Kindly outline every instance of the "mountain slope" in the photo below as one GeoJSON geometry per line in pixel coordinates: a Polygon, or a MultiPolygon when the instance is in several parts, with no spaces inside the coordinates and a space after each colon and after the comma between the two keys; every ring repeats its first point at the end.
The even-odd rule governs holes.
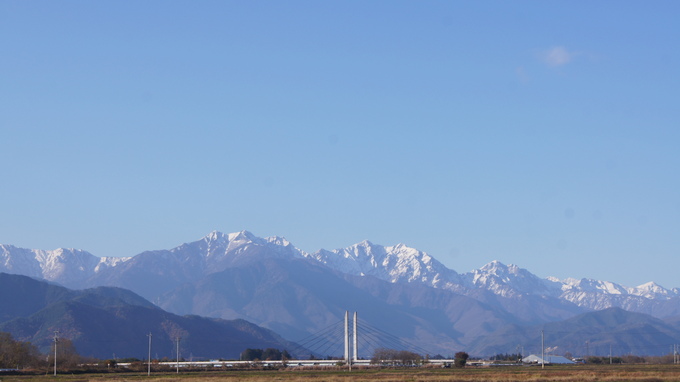
{"type": "Polygon", "coordinates": [[[603,356],[610,354],[610,350],[614,356],[628,354],[661,355],[668,354],[668,348],[680,340],[680,327],[645,314],[629,312],[619,308],[609,308],[604,310],[585,313],[563,321],[547,323],[543,325],[527,326],[510,325],[498,331],[494,335],[483,338],[475,345],[475,354],[487,354],[504,353],[520,344],[525,350],[525,354],[541,354],[541,331],[545,336],[545,346],[552,354],[562,354],[569,352],[576,356],[596,355],[603,356]]]}
{"type": "Polygon", "coordinates": [[[271,257],[301,258],[304,253],[293,246],[283,238],[273,237],[265,239],[259,238],[246,231],[229,234],[224,234],[216,231],[195,242],[183,244],[173,249],[144,252],[123,263],[116,267],[108,268],[91,276],[83,286],[111,285],[125,287],[138,292],[147,299],[154,300],[164,293],[186,283],[195,282],[210,274],[218,272],[241,263],[254,261],[259,255],[271,257]]]}
{"type": "MultiPolygon", "coordinates": [[[[436,350],[461,348],[457,338],[464,335],[453,328],[453,324],[441,313],[441,320],[435,322],[431,317],[435,310],[428,311],[416,309],[407,303],[398,304],[370,294],[370,290],[376,291],[373,284],[367,289],[360,283],[370,278],[375,283],[382,284],[382,290],[388,290],[393,285],[370,277],[347,281],[344,276],[307,259],[291,259],[270,258],[211,274],[196,284],[187,284],[161,297],[161,305],[166,309],[182,313],[193,312],[207,316],[227,318],[243,318],[282,334],[284,337],[297,340],[313,335],[338,322],[346,310],[358,312],[362,321],[420,346],[436,350]],[[423,333],[432,338],[437,336],[437,343],[424,341],[423,333]]],[[[459,296],[448,296],[468,300],[471,305],[482,305],[474,300],[459,296]]],[[[478,315],[475,320],[481,324],[489,320],[478,315]]],[[[421,287],[431,293],[440,293],[432,288],[421,287]]],[[[494,312],[487,306],[487,312],[492,318],[494,312]]],[[[339,333],[335,340],[342,339],[339,333]]],[[[372,355],[363,353],[364,358],[372,355]]]]}
{"type": "Polygon", "coordinates": [[[150,308],[155,306],[133,292],[115,287],[100,287],[82,291],[71,290],[61,286],[48,283],[25,276],[4,273],[0,273],[0,312],[0,323],[18,317],[26,317],[39,311],[52,304],[72,300],[80,300],[88,302],[93,305],[101,306],[107,304],[112,305],[121,304],[136,305],[150,308]]]}
{"type": "Polygon", "coordinates": [[[42,351],[48,351],[55,331],[59,330],[60,336],[71,340],[81,355],[109,359],[114,353],[121,357],[134,357],[143,358],[148,350],[148,333],[153,333],[154,353],[173,358],[176,337],[183,337],[181,342],[185,356],[191,354],[200,358],[238,358],[240,352],[247,348],[268,348],[291,349],[299,347],[274,333],[243,320],[229,321],[192,316],[181,317],[164,311],[126,290],[104,287],[80,291],[74,291],[23,276],[0,274],[0,306],[23,305],[19,308],[3,309],[0,330],[11,333],[14,338],[23,341],[30,341],[40,347],[42,351]],[[17,301],[36,301],[31,304],[22,304],[17,301]]]}
{"type": "MultiPolygon", "coordinates": [[[[538,296],[556,301],[561,300],[558,305],[573,304],[583,309],[594,310],[616,307],[663,317],[680,315],[680,290],[664,288],[652,282],[635,287],[625,287],[611,282],[588,279],[542,279],[519,267],[494,261],[477,270],[462,274],[449,269],[428,254],[402,244],[386,247],[366,241],[344,248],[331,251],[323,250],[310,254],[296,248],[285,239],[280,237],[260,238],[246,231],[224,234],[214,231],[198,241],[183,244],[170,250],[147,251],[131,258],[97,258],[87,252],[70,249],[48,251],[23,249],[0,244],[0,271],[42,278],[76,288],[105,285],[129,288],[151,300],[186,283],[193,283],[212,273],[219,272],[243,262],[251,262],[254,257],[309,258],[337,271],[358,276],[370,276],[394,283],[422,284],[435,288],[451,290],[475,298],[488,292],[512,300],[521,297],[537,300],[526,296],[538,296]]],[[[549,319],[552,314],[538,314],[549,319]]],[[[512,306],[507,302],[500,305],[512,306]]]]}
{"type": "Polygon", "coordinates": [[[310,334],[343,315],[345,310],[356,310],[374,326],[388,325],[403,339],[413,339],[422,345],[434,344],[445,352],[464,346],[476,346],[477,338],[490,336],[508,325],[526,326],[561,321],[591,310],[618,307],[662,317],[680,316],[680,294],[677,289],[669,290],[652,283],[630,288],[606,281],[540,278],[523,268],[494,261],[476,270],[461,274],[449,269],[428,254],[402,244],[386,247],[365,241],[349,247],[332,251],[322,250],[310,254],[296,248],[285,239],[278,237],[260,238],[246,231],[229,234],[213,232],[199,240],[166,250],[147,251],[134,257],[93,267],[90,259],[76,271],[65,271],[66,264],[78,265],[77,261],[61,261],[62,272],[48,271],[51,263],[37,259],[40,251],[5,248],[5,264],[11,264],[14,270],[21,269],[49,276],[76,274],[69,284],[91,287],[106,285],[129,288],[173,312],[181,314],[198,314],[227,319],[244,318],[293,338],[310,334]]]}
{"type": "Polygon", "coordinates": [[[401,244],[395,246],[387,247],[375,245],[367,240],[347,248],[328,251],[323,249],[308,256],[331,268],[348,274],[362,276],[366,275],[392,282],[415,282],[443,289],[453,289],[463,281],[456,272],[447,268],[435,259],[425,253],[401,244]]]}

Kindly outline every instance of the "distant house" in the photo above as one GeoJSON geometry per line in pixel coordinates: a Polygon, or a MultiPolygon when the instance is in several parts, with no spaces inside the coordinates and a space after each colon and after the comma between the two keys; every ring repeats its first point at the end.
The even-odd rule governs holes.
{"type": "Polygon", "coordinates": [[[562,356],[554,355],[546,355],[544,360],[539,356],[532,354],[522,359],[522,363],[537,364],[575,364],[575,362],[566,358],[562,356]]]}

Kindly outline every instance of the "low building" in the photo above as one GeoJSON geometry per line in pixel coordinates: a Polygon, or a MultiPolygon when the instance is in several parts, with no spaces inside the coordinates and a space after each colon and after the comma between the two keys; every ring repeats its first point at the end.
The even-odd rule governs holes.
{"type": "Polygon", "coordinates": [[[537,364],[575,364],[575,362],[566,358],[562,356],[556,355],[545,355],[545,359],[543,359],[539,356],[532,354],[522,359],[522,363],[537,364]]]}

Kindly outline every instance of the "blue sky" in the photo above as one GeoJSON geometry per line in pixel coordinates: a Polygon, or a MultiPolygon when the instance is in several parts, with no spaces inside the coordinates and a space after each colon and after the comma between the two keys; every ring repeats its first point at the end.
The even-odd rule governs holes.
{"type": "Polygon", "coordinates": [[[282,235],[306,251],[344,247],[366,239],[385,246],[402,242],[427,252],[460,273],[496,260],[519,265],[541,276],[598,278],[633,286],[653,280],[667,287],[680,287],[676,271],[680,266],[679,87],[680,3],[673,1],[641,2],[373,1],[131,1],[4,1],[0,3],[0,174],[0,243],[43,249],[74,246],[100,256],[131,256],[145,250],[169,248],[196,240],[213,230],[232,232],[246,229],[259,236],[282,235]]]}

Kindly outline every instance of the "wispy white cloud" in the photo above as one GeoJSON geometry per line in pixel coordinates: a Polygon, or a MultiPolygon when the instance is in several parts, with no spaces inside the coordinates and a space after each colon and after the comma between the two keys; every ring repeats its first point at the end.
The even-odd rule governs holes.
{"type": "Polygon", "coordinates": [[[543,62],[550,66],[556,67],[565,65],[574,59],[574,57],[579,53],[568,51],[565,47],[561,46],[556,46],[542,52],[541,51],[540,57],[543,62]]]}

